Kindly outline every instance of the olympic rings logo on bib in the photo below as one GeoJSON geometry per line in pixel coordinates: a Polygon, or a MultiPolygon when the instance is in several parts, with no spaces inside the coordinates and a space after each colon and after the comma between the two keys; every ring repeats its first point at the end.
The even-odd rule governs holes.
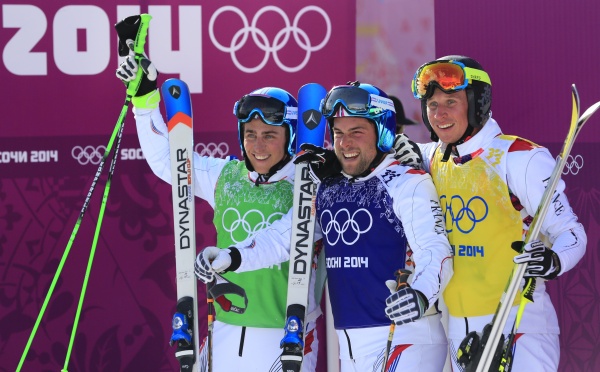
{"type": "Polygon", "coordinates": [[[331,211],[327,209],[322,212],[320,220],[322,231],[327,240],[328,244],[332,246],[337,244],[340,239],[347,245],[352,245],[357,242],[361,235],[368,232],[371,228],[373,223],[373,218],[367,209],[363,208],[356,210],[351,216],[349,210],[344,208],[337,211],[333,217],[331,211]],[[359,213],[367,216],[359,220],[359,213]]]}
{"type": "Polygon", "coordinates": [[[280,212],[273,213],[267,217],[259,210],[253,209],[246,211],[242,217],[237,209],[229,207],[223,212],[222,219],[222,226],[224,230],[230,234],[231,239],[235,244],[243,241],[252,235],[261,230],[270,226],[275,221],[279,219],[284,215],[280,212]],[[235,218],[231,218],[232,214],[235,218]]]}
{"type": "Polygon", "coordinates": [[[445,221],[452,220],[452,228],[446,231],[449,233],[452,232],[455,226],[460,232],[467,234],[475,228],[476,224],[483,221],[487,217],[489,209],[485,200],[479,196],[474,196],[465,203],[461,196],[455,195],[450,198],[450,202],[447,201],[446,195],[440,195],[440,203],[445,206],[445,221]]]}

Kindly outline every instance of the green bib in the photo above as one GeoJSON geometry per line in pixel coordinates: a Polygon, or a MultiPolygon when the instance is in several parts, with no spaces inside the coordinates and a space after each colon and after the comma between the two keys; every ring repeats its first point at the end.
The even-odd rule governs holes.
{"type": "MultiPolygon", "coordinates": [[[[286,180],[257,186],[248,178],[248,171],[243,161],[231,161],[223,168],[215,190],[214,224],[217,231],[217,247],[226,248],[244,240],[254,233],[267,227],[287,213],[293,204],[293,185],[286,180]]],[[[224,278],[244,288],[248,298],[247,310],[242,314],[224,311],[215,303],[216,317],[219,321],[229,324],[250,327],[273,328],[282,328],[285,323],[289,261],[277,266],[243,273],[225,273],[224,278]]],[[[243,307],[244,303],[241,297],[234,295],[225,296],[236,306],[243,307]]]]}

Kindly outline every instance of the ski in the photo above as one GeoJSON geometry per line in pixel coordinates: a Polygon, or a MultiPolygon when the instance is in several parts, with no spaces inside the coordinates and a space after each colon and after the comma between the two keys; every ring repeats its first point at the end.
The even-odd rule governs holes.
{"type": "MultiPolygon", "coordinates": [[[[308,301],[310,278],[313,255],[313,239],[314,233],[316,186],[310,177],[308,163],[300,163],[295,166],[292,230],[288,284],[285,334],[279,346],[283,349],[280,357],[283,372],[299,372],[301,369],[304,351],[305,318],[308,301]]],[[[320,105],[326,94],[325,87],[315,83],[310,83],[301,87],[298,94],[298,119],[296,143],[296,154],[301,151],[300,146],[305,143],[323,146],[326,122],[320,111],[320,105]]]]}
{"type": "Polygon", "coordinates": [[[194,273],[194,264],[196,257],[195,228],[195,219],[193,159],[193,128],[191,98],[187,85],[179,79],[169,79],[163,84],[161,89],[166,111],[169,139],[172,187],[174,229],[175,245],[176,276],[177,300],[176,311],[172,320],[173,333],[169,344],[177,344],[175,355],[180,364],[180,371],[196,371],[197,353],[198,323],[196,317],[198,313],[197,288],[197,282],[194,273]]]}
{"type": "MultiPolygon", "coordinates": [[[[591,106],[580,117],[579,97],[576,87],[572,84],[572,114],[570,127],[556,164],[537,209],[530,227],[524,240],[525,244],[538,238],[542,223],[545,217],[568,156],[580,131],[589,118],[600,108],[600,101],[591,106]]],[[[497,354],[498,343],[501,339],[512,305],[516,297],[527,266],[520,264],[515,264],[509,281],[501,299],[493,319],[490,333],[477,365],[477,372],[488,371],[497,354]]],[[[526,304],[531,300],[523,295],[508,345],[506,346],[507,350],[512,348],[512,342],[519,326],[520,320],[526,304]]],[[[501,362],[505,364],[506,360],[501,362]]]]}

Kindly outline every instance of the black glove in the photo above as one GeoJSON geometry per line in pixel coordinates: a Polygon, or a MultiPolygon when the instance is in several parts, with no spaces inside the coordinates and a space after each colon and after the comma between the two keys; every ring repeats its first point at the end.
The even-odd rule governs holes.
{"type": "MultiPolygon", "coordinates": [[[[482,354],[485,347],[488,342],[492,327],[492,323],[485,325],[482,332],[472,331],[463,339],[457,351],[457,364],[462,367],[461,371],[468,372],[476,371],[478,365],[481,359],[482,354]]],[[[499,371],[502,362],[505,340],[504,334],[501,335],[493,355],[489,371],[499,371]]]]}
{"type": "Polygon", "coordinates": [[[410,270],[400,269],[395,274],[397,280],[387,280],[385,283],[391,294],[386,300],[386,305],[385,312],[387,317],[397,325],[407,324],[415,321],[421,318],[429,306],[428,300],[423,293],[410,287],[408,283],[408,279],[411,274],[410,270]]]}
{"type": "Polygon", "coordinates": [[[294,165],[303,162],[308,162],[309,164],[310,175],[315,183],[321,182],[325,178],[337,176],[341,173],[342,169],[341,165],[334,151],[326,149],[322,147],[317,146],[307,143],[301,144],[301,149],[305,151],[304,153],[300,155],[294,160],[294,165]]]}
{"type": "Polygon", "coordinates": [[[561,270],[560,260],[556,252],[545,246],[543,242],[539,240],[534,240],[523,246],[524,242],[518,241],[512,243],[512,248],[519,252],[523,249],[522,253],[514,257],[513,261],[518,264],[528,264],[524,275],[526,277],[539,277],[550,280],[556,278],[561,270]]]}
{"type": "Polygon", "coordinates": [[[141,24],[141,15],[135,15],[126,18],[120,21],[114,26],[117,32],[119,39],[119,44],[118,48],[119,56],[124,57],[130,54],[130,48],[127,42],[129,40],[135,41],[139,28],[141,24]]]}
{"type": "Polygon", "coordinates": [[[399,134],[395,136],[393,147],[396,153],[394,157],[403,165],[410,166],[416,169],[421,169],[422,163],[422,155],[419,148],[417,144],[410,140],[405,134],[399,134]]]}
{"type": "Polygon", "coordinates": [[[142,56],[137,56],[133,50],[133,46],[141,23],[141,18],[138,14],[126,18],[115,25],[116,30],[119,38],[119,55],[122,57],[127,57],[124,62],[120,64],[116,72],[116,76],[126,84],[134,80],[138,69],[138,63],[143,71],[142,78],[137,91],[134,97],[141,97],[157,89],[157,78],[159,74],[155,67],[145,54],[142,56]]]}

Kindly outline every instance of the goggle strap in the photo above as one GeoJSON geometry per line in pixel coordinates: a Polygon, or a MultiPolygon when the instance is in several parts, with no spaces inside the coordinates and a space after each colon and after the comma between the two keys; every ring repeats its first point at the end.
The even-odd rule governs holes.
{"type": "Polygon", "coordinates": [[[387,110],[393,111],[395,114],[395,107],[393,102],[391,99],[383,97],[378,95],[372,94],[370,94],[370,102],[371,106],[379,107],[384,109],[387,110]]]}
{"type": "Polygon", "coordinates": [[[474,80],[480,81],[488,84],[491,85],[491,81],[488,74],[484,71],[477,69],[466,67],[463,68],[465,74],[465,78],[469,80],[469,84],[474,80]]]}
{"type": "Polygon", "coordinates": [[[286,119],[293,120],[297,120],[298,116],[298,108],[296,107],[286,106],[285,120],[286,119]]]}

